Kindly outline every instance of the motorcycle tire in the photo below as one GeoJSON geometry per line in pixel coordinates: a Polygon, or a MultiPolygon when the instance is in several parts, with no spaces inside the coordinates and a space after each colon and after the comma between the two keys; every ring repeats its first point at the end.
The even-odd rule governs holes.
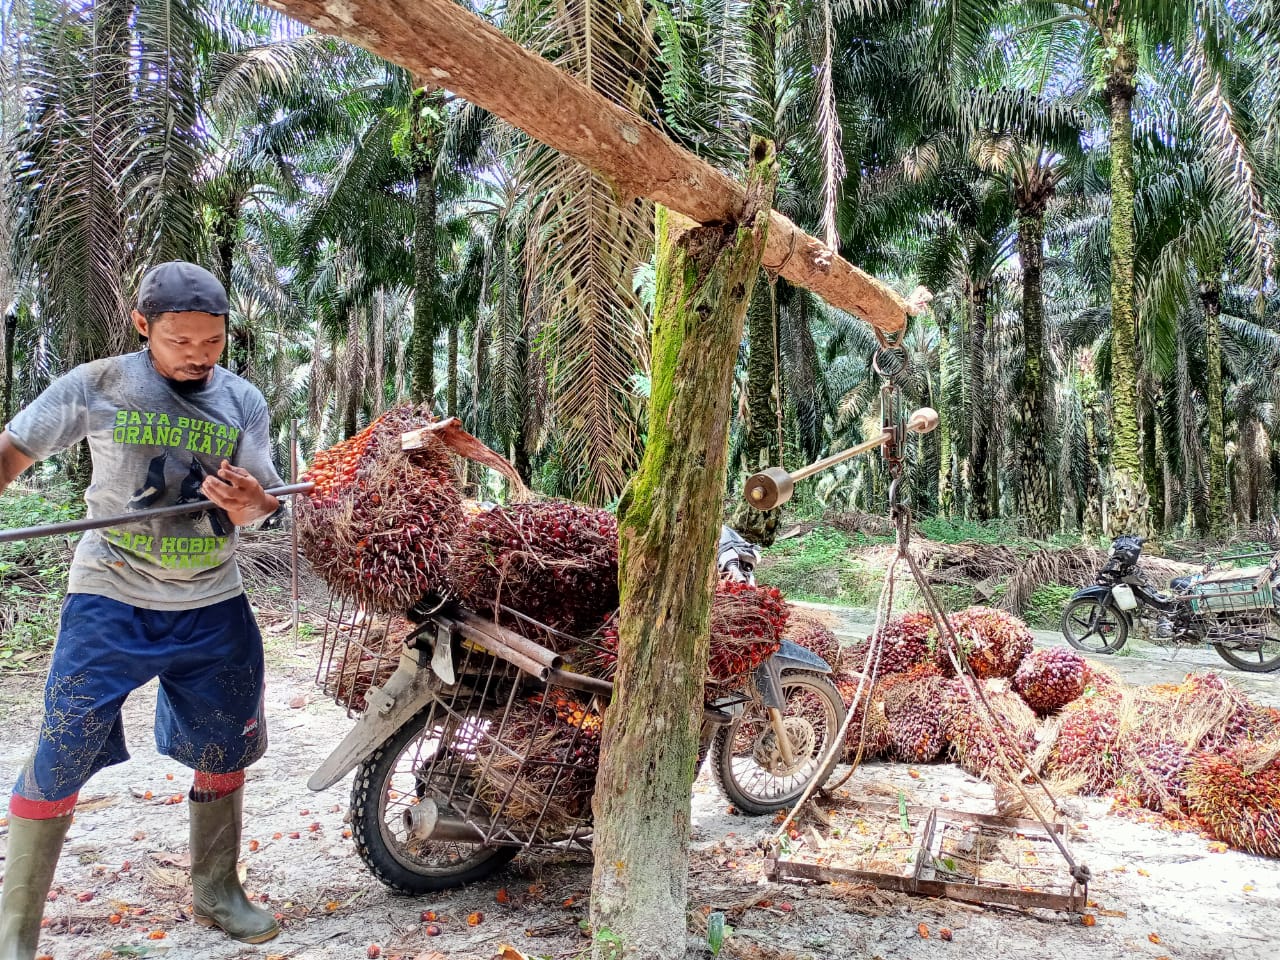
{"type": "Polygon", "coordinates": [[[1123,648],[1127,640],[1129,624],[1127,616],[1113,605],[1095,596],[1077,598],[1069,602],[1062,615],[1060,628],[1064,638],[1072,647],[1085,653],[1102,654],[1113,654],[1123,648]],[[1088,642],[1095,637],[1095,643],[1088,642]]]}
{"type": "Polygon", "coordinates": [[[792,671],[782,674],[784,724],[793,749],[799,748],[789,764],[782,758],[776,746],[776,739],[764,706],[756,700],[746,705],[738,718],[718,731],[712,745],[713,773],[722,792],[737,809],[748,815],[766,815],[793,805],[816,776],[824,784],[841,758],[841,749],[829,750],[843,723],[846,709],[838,691],[824,675],[808,671],[792,671]],[[818,769],[828,751],[831,758],[818,769]]]}
{"type": "MultiPolygon", "coordinates": [[[[415,791],[421,799],[426,787],[415,774],[441,749],[436,731],[426,728],[431,714],[430,706],[400,728],[356,768],[351,797],[351,833],[358,853],[372,874],[387,887],[404,894],[418,895],[457,887],[489,877],[510,862],[521,848],[452,841],[439,842],[414,840],[402,823],[405,802],[415,791]]],[[[458,797],[468,789],[466,775],[440,772],[449,796],[458,797]]]]}
{"type": "Polygon", "coordinates": [[[1241,650],[1236,642],[1215,642],[1213,646],[1223,660],[1235,668],[1245,672],[1268,673],[1280,669],[1280,641],[1268,635],[1265,639],[1257,641],[1255,650],[1241,650]]]}

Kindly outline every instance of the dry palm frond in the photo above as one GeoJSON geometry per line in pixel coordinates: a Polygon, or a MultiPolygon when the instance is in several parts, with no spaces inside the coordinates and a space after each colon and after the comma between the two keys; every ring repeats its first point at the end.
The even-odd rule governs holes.
{"type": "MultiPolygon", "coordinates": [[[[569,481],[575,498],[599,505],[616,498],[637,463],[639,410],[631,383],[636,373],[648,369],[646,313],[631,282],[637,266],[648,259],[652,245],[653,207],[649,201],[617,196],[608,184],[573,160],[520,138],[526,145],[519,160],[521,188],[533,199],[524,249],[527,283],[526,315],[542,325],[535,338],[526,330],[526,342],[536,343],[535,354],[546,371],[553,417],[566,461],[576,469],[569,481]]],[[[546,6],[515,4],[508,19],[514,37],[533,49],[554,52],[556,65],[598,92],[645,118],[653,110],[645,76],[656,53],[648,12],[641,3],[546,6]]]]}

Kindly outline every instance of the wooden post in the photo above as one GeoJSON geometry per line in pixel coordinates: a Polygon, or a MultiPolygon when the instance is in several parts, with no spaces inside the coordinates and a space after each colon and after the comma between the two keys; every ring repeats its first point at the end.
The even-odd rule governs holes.
{"type": "MultiPolygon", "coordinates": [[[[316,29],[355,43],[492,112],[552,148],[579,161],[611,183],[621,197],[647,197],[701,224],[735,224],[744,206],[743,187],[667,138],[655,127],[556,68],[452,0],[258,0],[316,29]]],[[[782,214],[772,211],[762,265],[890,334],[904,329],[907,314],[915,310],[891,288],[845,261],[824,243],[804,233],[782,214]]]]}
{"type": "Polygon", "coordinates": [[[744,210],[735,223],[703,227],[659,207],[657,289],[652,337],[653,366],[648,438],[642,462],[620,504],[620,650],[613,703],[607,712],[594,803],[596,824],[591,912],[597,959],[683,957],[690,808],[704,692],[715,553],[727,467],[733,367],[766,236],[778,168],[771,143],[753,142],[744,210]]]}

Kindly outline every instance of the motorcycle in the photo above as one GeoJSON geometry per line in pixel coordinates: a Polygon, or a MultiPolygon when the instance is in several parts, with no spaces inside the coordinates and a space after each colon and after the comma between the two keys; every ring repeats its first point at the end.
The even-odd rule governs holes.
{"type": "Polygon", "coordinates": [[[1135,619],[1153,610],[1156,621],[1153,642],[1171,646],[1212,646],[1227,664],[1247,672],[1272,672],[1280,667],[1280,553],[1241,554],[1208,563],[1200,573],[1173,579],[1167,592],[1153,587],[1138,569],[1144,538],[1126,535],[1115,538],[1093,584],[1076,592],[1066,606],[1060,623],[1063,636],[1072,647],[1087,653],[1114,654],[1123,648],[1135,619]],[[1272,558],[1264,567],[1215,569],[1220,562],[1262,557],[1272,558]]]}
{"type": "MultiPolygon", "coordinates": [[[[598,750],[599,718],[612,696],[612,683],[568,670],[554,650],[450,602],[408,611],[414,627],[397,652],[398,662],[386,681],[366,689],[355,726],[307,782],[311,790],[324,790],[354,769],[350,827],[358,853],[378,880],[400,892],[419,895],[487,878],[527,848],[589,849],[592,831],[590,791],[594,776],[592,750],[598,750]],[[555,722],[554,713],[568,696],[587,706],[576,714],[569,741],[513,749],[527,723],[555,722]]],[[[764,815],[793,805],[815,777],[827,780],[840,755],[828,748],[843,724],[845,708],[825,660],[787,641],[757,669],[743,689],[724,692],[704,705],[698,764],[710,755],[714,778],[727,799],[746,815],[764,815]]],[[[339,703],[354,702],[342,685],[360,674],[378,676],[381,646],[367,624],[348,623],[340,610],[333,630],[327,630],[318,680],[339,703]]],[[[724,527],[717,556],[722,575],[752,581],[759,551],[724,527]]]]}

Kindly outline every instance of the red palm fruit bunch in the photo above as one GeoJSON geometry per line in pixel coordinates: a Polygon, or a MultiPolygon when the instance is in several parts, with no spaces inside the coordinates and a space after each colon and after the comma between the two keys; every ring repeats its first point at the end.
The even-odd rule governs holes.
{"type": "Polygon", "coordinates": [[[1266,740],[1277,731],[1269,711],[1253,703],[1245,694],[1218,673],[1210,672],[1187,675],[1182,684],[1171,694],[1170,711],[1179,718],[1198,716],[1216,721],[1199,742],[1199,748],[1210,752],[1217,753],[1246,743],[1266,740]]]}
{"type": "MultiPolygon", "coordinates": [[[[462,516],[454,468],[448,450],[434,438],[412,452],[401,449],[400,435],[430,422],[430,414],[412,405],[401,405],[378,418],[361,441],[337,457],[341,467],[316,475],[317,495],[300,499],[295,508],[303,554],[334,592],[354,598],[379,612],[402,611],[425,595],[442,589],[449,547],[462,516]],[[349,450],[361,451],[355,460],[349,450]]],[[[328,462],[322,453],[314,461],[328,462]]]]}
{"type": "Polygon", "coordinates": [[[888,722],[885,716],[883,701],[875,699],[873,687],[868,681],[862,684],[862,693],[857,706],[852,706],[854,698],[857,694],[861,678],[859,674],[840,672],[831,677],[847,708],[852,708],[853,715],[847,726],[843,762],[852,763],[858,756],[860,745],[862,760],[874,760],[888,755],[891,747],[888,722]]]}
{"type": "MultiPolygon", "coordinates": [[[[609,512],[566,502],[550,501],[499,507],[477,513],[467,521],[455,539],[448,569],[449,582],[462,602],[476,611],[495,614],[502,605],[539,623],[574,635],[594,632],[618,605],[618,546],[616,518],[609,512]]],[[[503,617],[510,627],[523,632],[520,618],[503,617]]]]}
{"type": "Polygon", "coordinates": [[[951,680],[945,688],[950,694],[950,724],[951,752],[961,767],[972,775],[998,781],[1006,779],[1005,763],[1017,777],[1036,746],[1036,717],[1020,697],[1009,689],[1006,681],[979,681],[992,718],[965,683],[951,680]]]}
{"type": "Polygon", "coordinates": [[[1047,760],[1047,769],[1055,775],[1065,778],[1083,777],[1080,793],[1100,795],[1114,788],[1122,769],[1121,706],[1118,700],[1100,697],[1078,699],[1063,711],[1061,726],[1047,760]]]}
{"type": "Polygon", "coordinates": [[[1124,688],[1118,675],[1108,668],[1086,661],[1085,678],[1085,689],[1082,696],[1090,699],[1095,698],[1114,699],[1120,697],[1124,688]]]}
{"type": "Polygon", "coordinates": [[[1042,716],[1058,710],[1079,698],[1085,691],[1087,661],[1076,652],[1062,646],[1034,651],[1023,660],[1013,675],[1012,687],[1035,712],[1042,716]]]}
{"type": "Polygon", "coordinates": [[[491,813],[528,826],[541,818],[541,829],[554,834],[590,815],[590,804],[600,754],[599,716],[568,691],[558,690],[513,702],[503,726],[482,744],[475,766],[477,773],[477,796],[489,806],[491,813]]]}
{"type": "Polygon", "coordinates": [[[1273,857],[1280,857],[1280,739],[1263,744],[1246,744],[1219,755],[1199,754],[1186,770],[1186,799],[1191,811],[1216,839],[1248,852],[1273,857]]]}
{"type": "MultiPolygon", "coordinates": [[[[883,676],[906,671],[930,659],[929,638],[935,624],[932,616],[926,612],[911,612],[890,619],[879,633],[882,645],[878,675],[883,676]]],[[[868,670],[871,665],[867,663],[870,644],[875,637],[845,655],[849,669],[857,671],[868,670]]]]}
{"type": "MultiPolygon", "coordinates": [[[[1032,650],[1032,634],[1023,621],[1005,611],[983,606],[973,606],[950,616],[951,627],[972,672],[979,678],[1012,677],[1023,660],[1032,650]]],[[[953,669],[949,652],[952,641],[945,632],[935,631],[932,639],[934,652],[943,670],[950,673],[953,669]]]]}
{"type": "Polygon", "coordinates": [[[1147,734],[1140,734],[1121,746],[1121,764],[1124,772],[1118,777],[1118,784],[1137,802],[1154,811],[1175,814],[1179,812],[1185,797],[1187,771],[1195,755],[1194,751],[1177,740],[1160,738],[1158,730],[1147,734]]]}
{"type": "Polygon", "coordinates": [[[735,687],[778,650],[787,626],[788,610],[780,591],[772,587],[761,587],[721,578],[717,583],[711,612],[708,684],[735,687]]]}
{"type": "Polygon", "coordinates": [[[945,697],[947,681],[939,675],[920,673],[909,678],[909,674],[895,675],[904,679],[883,691],[883,706],[894,758],[909,763],[928,763],[937,760],[947,745],[947,736],[951,719],[945,697]]]}
{"type": "Polygon", "coordinates": [[[839,640],[831,629],[811,615],[800,611],[793,604],[787,604],[788,624],[782,639],[792,642],[822,658],[835,671],[839,670],[841,651],[839,640]]]}
{"type": "Polygon", "coordinates": [[[353,436],[329,448],[315,452],[310,467],[300,476],[300,480],[313,482],[316,488],[308,495],[312,501],[319,504],[336,502],[344,490],[355,481],[359,463],[362,458],[369,440],[373,433],[383,421],[385,415],[371,423],[353,436]]]}
{"type": "MultiPolygon", "coordinates": [[[[738,687],[752,671],[777,651],[788,624],[788,606],[777,588],[754,586],[721,578],[717,583],[711,609],[707,687],[708,700],[717,695],[714,687],[738,687]]],[[[585,655],[585,665],[607,678],[615,673],[619,637],[616,617],[611,617],[598,633],[598,651],[585,655]]]]}

